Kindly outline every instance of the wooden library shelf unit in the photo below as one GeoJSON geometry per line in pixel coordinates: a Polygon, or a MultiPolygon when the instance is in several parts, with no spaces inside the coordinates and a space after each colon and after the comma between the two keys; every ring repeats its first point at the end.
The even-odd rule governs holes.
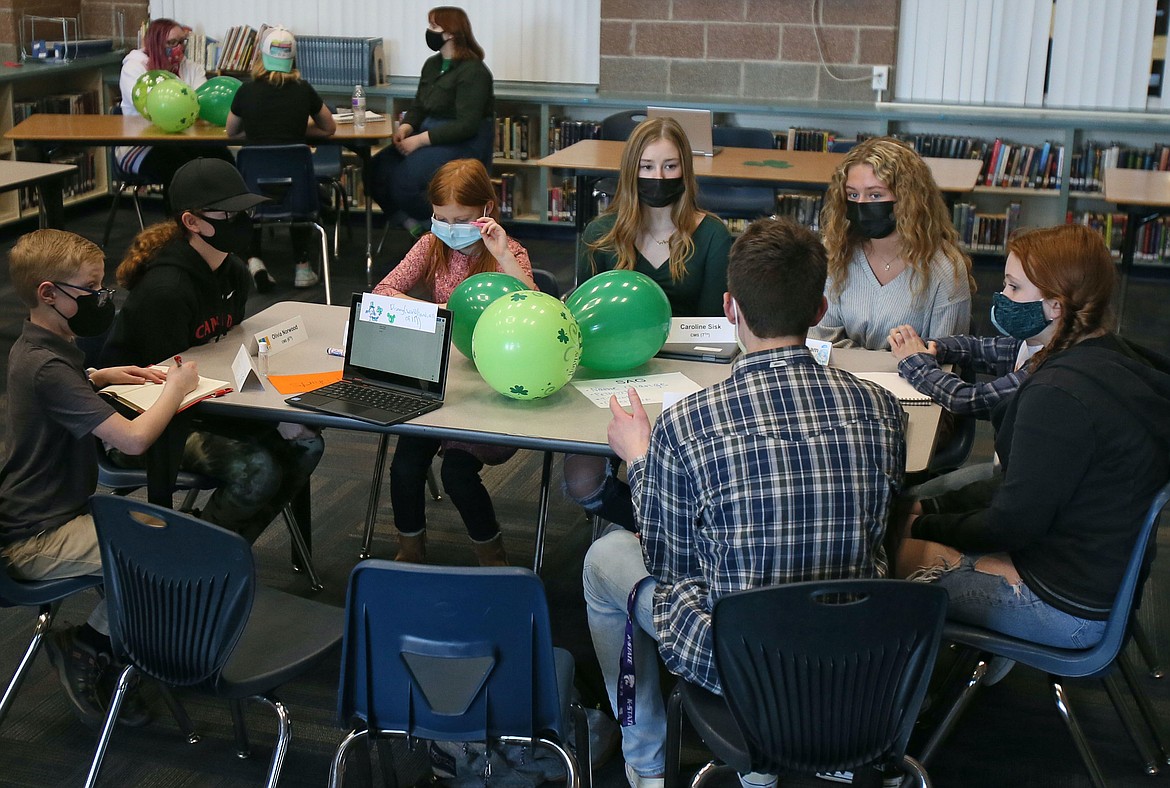
{"type": "MultiPolygon", "coordinates": [[[[0,66],[0,136],[30,114],[40,112],[79,114],[101,113],[106,111],[104,83],[110,70],[116,75],[123,52],[76,59],[66,63],[43,64],[31,61],[21,66],[0,66]]],[[[104,147],[61,147],[47,152],[38,147],[28,147],[0,138],[0,161],[41,160],[78,166],[76,174],[65,180],[64,191],[65,205],[109,194],[108,156],[104,147]]],[[[0,194],[0,226],[38,215],[35,188],[28,187],[0,194]]]]}

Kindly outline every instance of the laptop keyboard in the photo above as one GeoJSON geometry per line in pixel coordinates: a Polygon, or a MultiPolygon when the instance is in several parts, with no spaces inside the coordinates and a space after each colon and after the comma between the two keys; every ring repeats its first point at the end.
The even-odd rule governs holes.
{"type": "Polygon", "coordinates": [[[416,398],[372,386],[360,385],[344,381],[340,381],[321,388],[315,393],[383,410],[392,413],[410,413],[420,408],[420,400],[416,398]]]}

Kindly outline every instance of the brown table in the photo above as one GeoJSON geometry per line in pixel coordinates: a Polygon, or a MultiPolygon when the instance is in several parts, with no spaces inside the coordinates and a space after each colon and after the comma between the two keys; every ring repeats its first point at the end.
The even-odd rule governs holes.
{"type": "MultiPolygon", "coordinates": [[[[692,160],[696,177],[742,180],[773,184],[789,184],[825,187],[845,154],[837,153],[725,147],[715,156],[694,156],[692,160]]],[[[539,160],[539,165],[551,169],[573,170],[578,176],[577,203],[577,228],[580,233],[589,218],[588,185],[583,182],[581,173],[613,173],[619,171],[625,141],[583,140],[539,160]]],[[[960,193],[972,191],[983,163],[978,160],[964,159],[924,158],[942,192],[960,193]]]]}
{"type": "Polygon", "coordinates": [[[1104,172],[1103,183],[1106,200],[1115,204],[1128,215],[1121,250],[1121,273],[1117,304],[1119,331],[1123,321],[1128,280],[1133,266],[1137,234],[1141,227],[1158,217],[1170,213],[1170,172],[1112,168],[1107,168],[1104,172]]]}
{"type": "MultiPolygon", "coordinates": [[[[38,113],[30,116],[4,134],[5,138],[19,142],[39,144],[64,143],[113,146],[150,144],[217,145],[244,145],[246,141],[228,137],[224,128],[200,121],[188,129],[173,133],[165,132],[141,116],[38,113]]],[[[357,152],[365,165],[369,164],[371,146],[377,141],[387,139],[393,135],[392,120],[369,121],[363,129],[357,131],[352,124],[338,124],[336,133],[328,138],[306,140],[310,144],[338,144],[347,146],[357,152]]],[[[366,188],[366,266],[368,286],[372,286],[373,252],[371,199],[366,188]]]]}
{"type": "Polygon", "coordinates": [[[38,202],[39,224],[41,228],[51,227],[59,229],[63,227],[63,182],[65,176],[76,171],[76,165],[15,161],[0,161],[0,192],[35,184],[38,192],[38,202]]]}

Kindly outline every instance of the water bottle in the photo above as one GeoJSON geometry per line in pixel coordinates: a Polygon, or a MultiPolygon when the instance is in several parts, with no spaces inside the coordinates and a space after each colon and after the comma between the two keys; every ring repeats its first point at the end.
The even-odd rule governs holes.
{"type": "Polygon", "coordinates": [[[363,130],[366,125],[366,97],[364,89],[362,85],[359,84],[355,86],[352,96],[353,123],[355,130],[363,130]]]}
{"type": "Polygon", "coordinates": [[[269,354],[270,350],[267,338],[261,338],[258,343],[257,364],[259,374],[263,377],[267,377],[269,373],[269,354]]]}

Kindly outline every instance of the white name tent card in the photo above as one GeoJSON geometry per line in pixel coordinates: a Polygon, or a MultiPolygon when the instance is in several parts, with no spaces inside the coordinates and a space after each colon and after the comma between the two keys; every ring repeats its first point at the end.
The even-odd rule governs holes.
{"type": "Polygon", "coordinates": [[[255,384],[253,388],[263,389],[264,385],[262,380],[254,365],[253,359],[245,345],[241,344],[232,362],[231,369],[236,390],[241,392],[246,391],[249,384],[255,384]]]}
{"type": "Polygon", "coordinates": [[[701,386],[680,372],[667,373],[578,381],[572,381],[572,385],[599,407],[608,408],[610,396],[616,396],[620,404],[626,407],[630,405],[628,391],[631,387],[636,391],[644,404],[662,403],[668,394],[676,394],[676,399],[701,390],[701,386]]]}
{"type": "Polygon", "coordinates": [[[665,343],[731,343],[735,342],[735,326],[725,318],[716,318],[672,317],[670,330],[665,343]]]}
{"type": "Polygon", "coordinates": [[[828,365],[830,358],[832,347],[831,342],[810,338],[806,338],[806,345],[812,353],[815,360],[823,366],[828,365]]]}
{"type": "Polygon", "coordinates": [[[367,293],[362,295],[361,308],[359,315],[361,320],[371,322],[404,327],[433,334],[436,328],[438,304],[367,293]]]}
{"type": "Polygon", "coordinates": [[[309,335],[307,326],[302,316],[298,315],[263,331],[256,333],[250,340],[248,351],[253,355],[257,353],[259,342],[261,338],[267,339],[269,347],[269,354],[274,355],[282,351],[295,346],[308,339],[309,335]]]}

